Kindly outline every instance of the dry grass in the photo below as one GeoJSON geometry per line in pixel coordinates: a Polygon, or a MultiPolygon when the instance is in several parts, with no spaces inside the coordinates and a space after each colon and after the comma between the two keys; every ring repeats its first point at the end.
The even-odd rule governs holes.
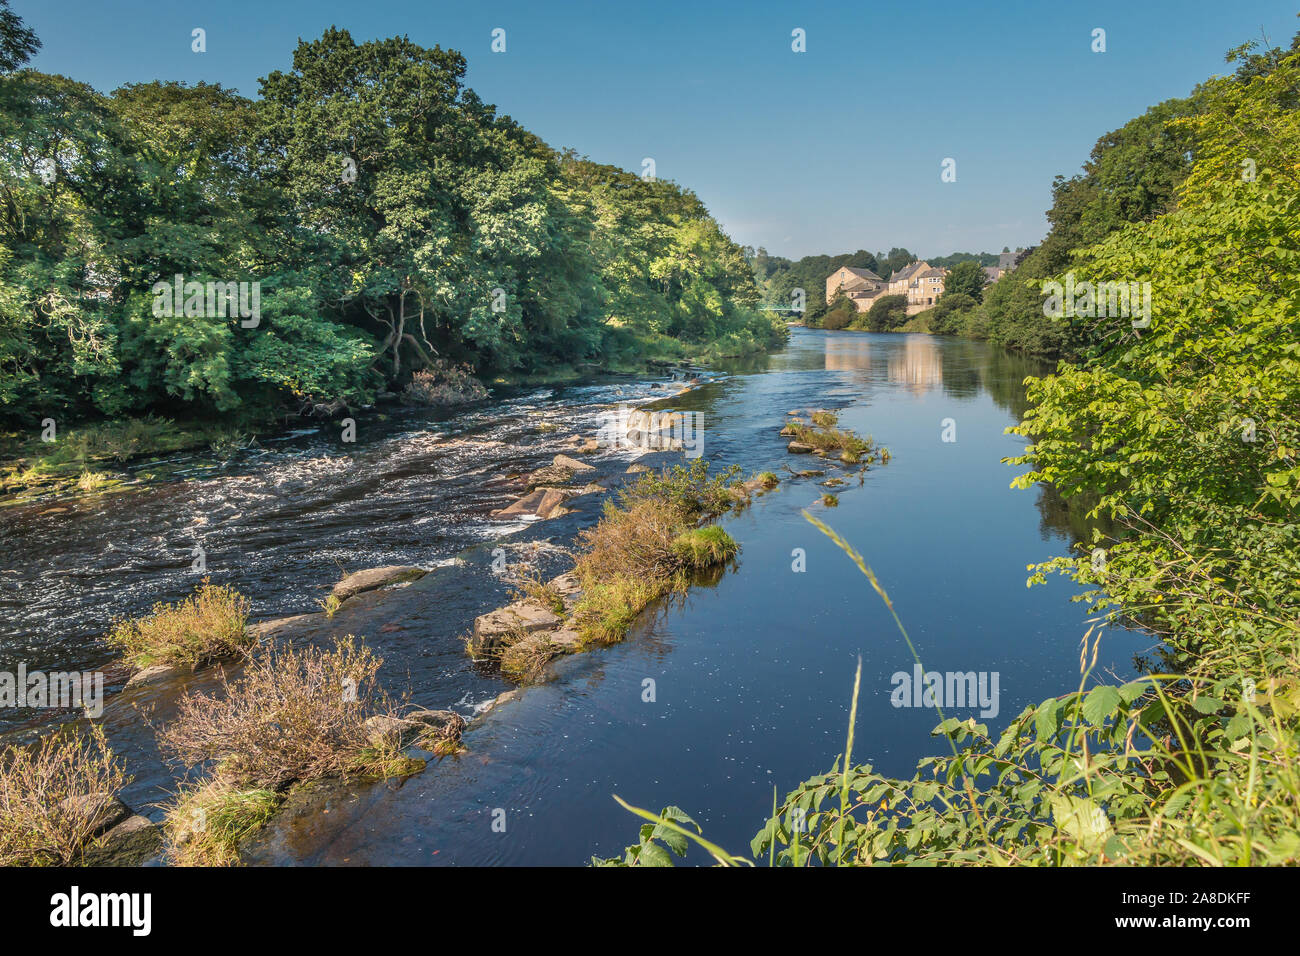
{"type": "Polygon", "coordinates": [[[566,614],[566,609],[563,597],[556,588],[547,582],[543,581],[534,569],[520,574],[516,578],[518,589],[515,596],[518,601],[529,598],[537,601],[555,614],[563,618],[566,614]]]}
{"type": "Polygon", "coordinates": [[[669,577],[678,569],[678,562],[672,551],[673,542],[682,531],[691,525],[688,512],[683,508],[654,499],[637,499],[622,507],[607,503],[602,518],[595,527],[579,532],[580,556],[575,565],[575,573],[584,587],[623,576],[648,580],[669,577]]]}
{"type": "Polygon", "coordinates": [[[190,767],[214,760],[216,777],[240,787],[258,787],[279,790],[290,782],[353,773],[385,774],[401,756],[396,745],[377,746],[364,724],[372,716],[394,716],[394,707],[374,679],[382,661],[351,635],[336,641],[334,649],[269,647],[253,657],[237,682],[224,682],[221,695],[189,693],[180,700],[175,721],[159,734],[163,747],[190,767]]]}
{"type": "Polygon", "coordinates": [[[183,601],[171,605],[159,603],[143,618],[117,622],[107,637],[108,643],[122,651],[128,663],[138,670],[156,664],[195,667],[212,660],[234,656],[246,650],[253,640],[244,632],[250,603],[230,587],[211,585],[206,577],[195,593],[183,601]]]}
{"type": "Polygon", "coordinates": [[[93,493],[100,490],[109,483],[109,477],[103,473],[86,470],[81,473],[76,483],[77,490],[84,493],[93,493]]]}
{"type": "Polygon", "coordinates": [[[502,675],[508,679],[521,683],[532,683],[541,676],[544,666],[556,654],[550,643],[543,635],[530,635],[526,638],[508,645],[502,651],[498,659],[502,675]]]}
{"type": "Polygon", "coordinates": [[[366,727],[371,717],[396,717],[395,707],[374,680],[382,661],[352,635],[335,641],[334,649],[267,647],[251,658],[242,676],[233,683],[224,680],[220,695],[188,693],[179,703],[175,720],[158,735],[162,748],[190,767],[213,763],[212,777],[182,791],[167,812],[167,830],[172,842],[169,852],[174,862],[189,865],[225,865],[237,862],[239,841],[266,822],[279,806],[280,792],[293,783],[334,776],[396,776],[417,772],[425,763],[404,753],[399,737],[366,727]]]}
{"type": "Polygon", "coordinates": [[[74,798],[95,795],[114,796],[129,782],[120,760],[112,753],[99,726],[93,726],[87,734],[58,733],[45,737],[32,747],[6,747],[0,755],[0,865],[65,865],[76,862],[94,843],[95,817],[78,811],[74,798]]]}
{"type": "Polygon", "coordinates": [[[668,593],[686,589],[689,571],[729,559],[739,548],[721,529],[697,529],[698,522],[731,509],[748,496],[735,481],[739,468],[734,467],[715,477],[708,477],[708,463],[699,458],[688,468],[678,466],[662,473],[647,473],[619,493],[618,502],[607,502],[598,525],[579,533],[580,555],[573,570],[582,586],[582,596],[574,609],[573,618],[585,640],[605,643],[620,640],[639,614],[650,602],[668,593]]]}

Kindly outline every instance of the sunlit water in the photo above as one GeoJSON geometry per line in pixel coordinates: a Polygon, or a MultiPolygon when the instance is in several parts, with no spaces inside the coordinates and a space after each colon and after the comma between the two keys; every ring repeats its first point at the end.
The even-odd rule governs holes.
{"type": "MultiPolygon", "coordinates": [[[[715,583],[645,615],[624,644],[562,660],[555,678],[489,713],[464,740],[469,750],[401,783],[324,788],[292,805],[248,851],[253,862],[328,864],[579,864],[632,843],[640,823],[613,802],[612,793],[645,808],[680,805],[732,852],[744,852],[779,794],[827,768],[843,748],[854,667],[863,660],[855,756],[889,774],[910,775],[918,758],[938,752],[933,710],[891,705],[892,674],[912,671],[913,660],[887,610],[852,563],[800,514],[812,510],[861,551],[888,591],[928,670],[998,674],[997,717],[969,707],[947,711],[1001,727],[1026,705],[1076,687],[1085,613],[1065,581],[1026,590],[1026,565],[1065,552],[1073,536],[1063,504],[1042,490],[1010,490],[1016,470],[1000,462],[1024,446],[1003,430],[1024,411],[1022,378],[1047,369],[976,343],[932,337],[798,331],[784,352],[738,365],[666,406],[702,413],[705,458],[790,479],[724,524],[742,546],[741,558],[715,583]],[[793,480],[781,467],[839,469],[788,453],[777,433],[790,409],[838,409],[842,424],[887,445],[893,460],[838,489],[839,507],[822,506],[820,479],[793,480]]],[[[381,613],[353,620],[384,659],[387,684],[419,704],[472,712],[509,686],[466,660],[460,638],[476,615],[504,603],[507,589],[490,571],[491,550],[502,537],[563,545],[595,517],[600,500],[589,495],[573,515],[521,528],[486,518],[505,502],[505,477],[548,460],[571,433],[591,434],[602,406],[655,397],[648,383],[530,391],[436,423],[413,413],[360,423],[357,445],[341,445],[333,428],[277,442],[191,480],[145,486],[124,496],[80,500],[51,515],[48,503],[0,512],[0,546],[5,556],[0,644],[6,665],[93,667],[111,658],[97,639],[111,618],[184,596],[193,586],[191,549],[201,542],[214,580],[233,583],[253,599],[256,619],[309,611],[343,570],[404,562],[437,569],[381,613]],[[540,434],[537,422],[555,422],[560,430],[540,434]]],[[[179,771],[159,759],[143,711],[165,721],[175,689],[133,690],[112,699],[103,723],[136,777],[125,798],[138,808],[163,798],[179,771]]],[[[1147,639],[1111,630],[1103,637],[1098,671],[1127,675],[1147,639]]],[[[602,469],[621,473],[627,454],[606,453],[602,469]]]]}

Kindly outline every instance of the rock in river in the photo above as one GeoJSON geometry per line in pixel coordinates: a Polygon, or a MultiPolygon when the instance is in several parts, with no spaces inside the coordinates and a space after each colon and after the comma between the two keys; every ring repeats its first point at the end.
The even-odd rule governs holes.
{"type": "Polygon", "coordinates": [[[393,565],[361,570],[347,575],[334,586],[331,593],[341,602],[359,593],[396,584],[414,581],[425,575],[426,571],[418,567],[393,565]]]}

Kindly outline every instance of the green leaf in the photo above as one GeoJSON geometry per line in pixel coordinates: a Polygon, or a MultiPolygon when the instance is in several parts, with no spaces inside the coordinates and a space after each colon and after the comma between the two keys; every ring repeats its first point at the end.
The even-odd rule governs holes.
{"type": "Polygon", "coordinates": [[[1084,701],[1081,708],[1084,719],[1095,726],[1099,726],[1116,711],[1122,700],[1120,690],[1110,685],[1100,685],[1089,692],[1084,701]]]}
{"type": "Polygon", "coordinates": [[[647,843],[642,846],[637,858],[637,865],[641,866],[662,867],[670,867],[674,865],[669,852],[657,843],[647,843]]]}
{"type": "Polygon", "coordinates": [[[1042,702],[1036,712],[1035,719],[1035,725],[1037,740],[1041,743],[1054,738],[1061,725],[1062,705],[1060,701],[1055,699],[1050,699],[1042,702]]]}

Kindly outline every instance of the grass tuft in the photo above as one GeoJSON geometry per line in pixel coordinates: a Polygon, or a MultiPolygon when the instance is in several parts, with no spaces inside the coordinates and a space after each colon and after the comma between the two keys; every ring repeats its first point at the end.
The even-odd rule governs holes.
{"type": "Polygon", "coordinates": [[[128,663],[137,669],[163,664],[193,668],[210,661],[233,656],[246,650],[254,641],[245,629],[249,606],[248,601],[232,588],[210,584],[206,578],[195,593],[183,601],[171,605],[159,603],[145,617],[117,622],[105,639],[110,645],[122,651],[128,663]]]}
{"type": "Polygon", "coordinates": [[[229,866],[238,863],[240,842],[265,825],[278,809],[282,799],[275,791],[264,788],[237,789],[210,779],[182,790],[167,812],[163,827],[169,841],[167,862],[182,866],[229,866]]]}
{"type": "Polygon", "coordinates": [[[733,557],[740,550],[737,542],[721,527],[714,525],[689,530],[678,536],[671,544],[672,551],[684,568],[695,570],[723,563],[733,557]]]}

